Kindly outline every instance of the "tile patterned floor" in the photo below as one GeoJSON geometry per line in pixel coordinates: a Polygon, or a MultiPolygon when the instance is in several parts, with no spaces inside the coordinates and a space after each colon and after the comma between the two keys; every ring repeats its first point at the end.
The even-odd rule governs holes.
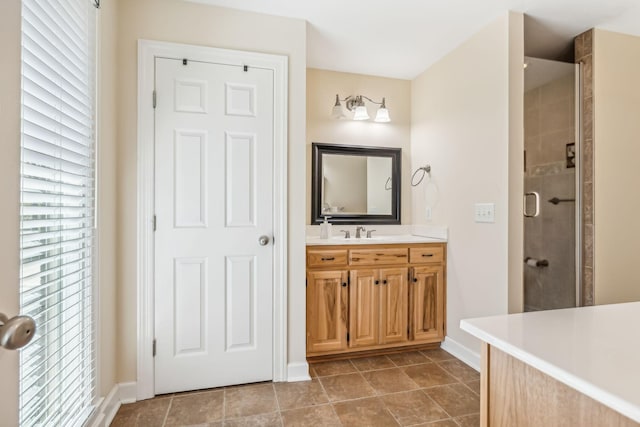
{"type": "Polygon", "coordinates": [[[438,349],[311,364],[312,381],[293,383],[261,383],[161,396],[148,400],[122,406],[111,424],[112,427],[150,427],[189,426],[209,427],[256,426],[405,426],[460,427],[479,426],[479,374],[474,370],[445,351],[438,349]]]}

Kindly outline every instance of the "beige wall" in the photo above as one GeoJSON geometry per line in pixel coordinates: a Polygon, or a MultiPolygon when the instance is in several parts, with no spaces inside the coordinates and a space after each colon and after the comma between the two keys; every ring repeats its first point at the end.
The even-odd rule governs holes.
{"type": "Polygon", "coordinates": [[[595,304],[604,304],[640,300],[640,272],[637,267],[640,250],[640,222],[637,217],[640,210],[640,194],[637,189],[640,178],[640,169],[638,163],[640,156],[640,38],[596,29],[594,36],[594,112],[595,150],[594,154],[595,178],[594,222],[595,230],[594,244],[595,294],[595,304]]]}
{"type": "Polygon", "coordinates": [[[117,220],[118,224],[117,265],[118,292],[117,355],[117,381],[136,381],[136,180],[137,106],[137,40],[146,39],[286,55],[289,59],[289,196],[289,305],[288,309],[289,329],[289,363],[305,362],[305,353],[304,222],[305,208],[300,202],[305,196],[305,146],[306,25],[304,21],[251,13],[176,0],[123,0],[119,2],[118,89],[118,133],[117,220]]]}
{"type": "MultiPolygon", "coordinates": [[[[307,196],[306,209],[306,224],[311,222],[311,144],[314,142],[383,147],[398,147],[403,149],[402,162],[402,193],[401,220],[403,224],[411,224],[411,194],[409,182],[411,174],[411,143],[411,82],[407,80],[395,79],[314,69],[307,69],[307,167],[306,192],[307,196]],[[378,123],[371,121],[336,120],[331,118],[331,110],[335,102],[336,93],[343,99],[350,95],[365,95],[377,101],[385,96],[391,119],[391,123],[378,123]]],[[[376,104],[367,104],[369,115],[374,118],[377,110],[376,104]]]]}
{"type": "Polygon", "coordinates": [[[99,40],[98,76],[99,80],[98,93],[99,108],[98,127],[98,195],[98,215],[99,227],[98,231],[99,270],[99,337],[100,347],[99,370],[100,379],[99,394],[105,397],[116,383],[116,357],[117,351],[116,330],[113,326],[117,324],[116,307],[116,184],[117,169],[116,164],[116,150],[117,78],[117,40],[118,2],[102,2],[98,23],[100,31],[99,40]]]}
{"type": "MultiPolygon", "coordinates": [[[[460,320],[465,318],[506,313],[508,308],[508,288],[507,284],[508,254],[509,147],[510,69],[509,55],[510,21],[515,20],[515,29],[521,28],[522,15],[505,14],[472,37],[416,78],[412,84],[412,168],[428,163],[432,166],[432,175],[439,185],[439,201],[433,209],[433,224],[449,225],[447,284],[447,334],[449,338],[479,354],[479,342],[458,328],[460,320]],[[496,209],[494,225],[474,223],[474,204],[478,202],[494,202],[496,209]]],[[[419,186],[414,195],[413,214],[414,224],[425,223],[424,211],[425,199],[419,186]]],[[[520,108],[522,108],[522,81],[515,85],[520,91],[520,108]]],[[[514,149],[523,150],[520,139],[514,149]]],[[[519,72],[522,77],[522,59],[519,72]]]]}
{"type": "MultiPolygon", "coordinates": [[[[0,4],[0,55],[2,62],[0,69],[0,144],[2,155],[0,155],[0,195],[2,202],[0,213],[0,306],[0,311],[9,316],[18,315],[19,305],[18,287],[19,277],[19,188],[20,158],[20,42],[21,0],[3,0],[0,4]]],[[[0,376],[2,383],[0,390],[0,412],[3,425],[18,426],[18,352],[0,349],[0,376]]]]}

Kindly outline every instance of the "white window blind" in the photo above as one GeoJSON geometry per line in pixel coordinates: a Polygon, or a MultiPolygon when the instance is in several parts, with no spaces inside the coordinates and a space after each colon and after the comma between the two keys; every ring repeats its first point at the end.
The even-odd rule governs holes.
{"type": "Polygon", "coordinates": [[[79,426],[90,416],[95,400],[96,370],[94,266],[95,165],[95,9],[92,0],[22,0],[22,127],[21,150],[21,313],[34,317],[37,326],[35,339],[21,352],[20,369],[20,426],[79,426]]]}

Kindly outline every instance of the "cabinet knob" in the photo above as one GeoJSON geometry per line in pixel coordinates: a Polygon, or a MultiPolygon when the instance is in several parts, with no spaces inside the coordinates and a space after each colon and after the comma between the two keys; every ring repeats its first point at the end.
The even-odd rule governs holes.
{"type": "Polygon", "coordinates": [[[342,287],[347,287],[348,286],[346,282],[343,282],[342,285],[342,287]]]}
{"type": "Polygon", "coordinates": [[[375,285],[378,285],[379,284],[379,280],[375,280],[375,285]]]}
{"type": "Polygon", "coordinates": [[[384,284],[386,285],[387,284],[387,280],[384,280],[383,283],[384,284]]]}
{"type": "Polygon", "coordinates": [[[414,277],[413,280],[414,283],[418,281],[418,279],[414,277]]]}

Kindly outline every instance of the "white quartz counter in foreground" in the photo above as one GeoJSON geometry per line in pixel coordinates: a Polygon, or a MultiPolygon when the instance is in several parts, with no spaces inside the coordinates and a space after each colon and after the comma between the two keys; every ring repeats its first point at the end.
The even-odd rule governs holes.
{"type": "Polygon", "coordinates": [[[461,320],[461,328],[481,340],[518,359],[635,421],[640,423],[640,302],[527,313],[461,320]]]}
{"type": "Polygon", "coordinates": [[[341,236],[334,236],[328,239],[321,239],[317,236],[306,236],[306,245],[357,245],[380,244],[398,244],[421,243],[446,243],[446,239],[442,239],[412,235],[379,235],[368,238],[353,238],[346,239],[341,236]]]}

